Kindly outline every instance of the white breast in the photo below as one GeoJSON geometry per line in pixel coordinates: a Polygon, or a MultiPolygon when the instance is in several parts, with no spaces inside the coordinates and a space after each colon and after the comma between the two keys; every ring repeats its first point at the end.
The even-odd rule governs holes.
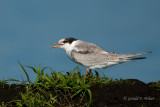
{"type": "Polygon", "coordinates": [[[77,43],[77,41],[73,41],[72,44],[71,44],[66,48],[65,49],[67,55],[74,61],[75,61],[73,55],[72,57],[71,53],[73,49],[76,50],[76,47],[75,47],[77,43]]]}

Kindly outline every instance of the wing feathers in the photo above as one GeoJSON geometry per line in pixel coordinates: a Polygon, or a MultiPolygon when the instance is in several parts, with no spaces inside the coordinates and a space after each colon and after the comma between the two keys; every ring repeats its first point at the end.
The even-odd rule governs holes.
{"type": "Polygon", "coordinates": [[[73,51],[75,51],[82,54],[86,54],[94,52],[97,53],[104,51],[104,50],[95,44],[91,43],[84,42],[79,40],[77,45],[74,47],[77,48],[73,51]]]}
{"type": "Polygon", "coordinates": [[[122,54],[117,54],[119,58],[127,58],[137,56],[150,53],[152,52],[142,52],[140,53],[134,53],[122,54]]]}

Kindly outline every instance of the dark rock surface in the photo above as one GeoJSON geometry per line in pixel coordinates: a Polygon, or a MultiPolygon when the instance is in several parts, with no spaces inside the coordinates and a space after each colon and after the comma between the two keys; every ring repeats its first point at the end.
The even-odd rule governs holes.
{"type": "MultiPolygon", "coordinates": [[[[92,102],[91,106],[96,107],[160,107],[160,92],[157,88],[149,86],[153,83],[149,83],[147,84],[141,81],[134,79],[129,79],[127,80],[123,80],[120,82],[116,82],[110,83],[106,85],[101,86],[97,85],[92,85],[90,88],[90,89],[92,93],[92,102]]],[[[12,85],[2,84],[4,85],[0,85],[0,102],[8,102],[12,100],[19,99],[21,99],[19,92],[24,92],[25,89],[23,85],[12,85]]]]}

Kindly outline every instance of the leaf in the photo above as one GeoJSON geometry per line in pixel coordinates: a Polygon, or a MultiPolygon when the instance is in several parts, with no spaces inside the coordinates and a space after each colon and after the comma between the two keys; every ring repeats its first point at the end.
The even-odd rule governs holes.
{"type": "Polygon", "coordinates": [[[38,82],[39,78],[39,74],[36,78],[35,83],[34,81],[34,86],[36,86],[38,82]]]}
{"type": "Polygon", "coordinates": [[[39,71],[38,71],[33,67],[29,66],[25,66],[32,69],[36,74],[41,75],[39,71]]]}
{"type": "Polygon", "coordinates": [[[10,78],[10,79],[7,80],[10,81],[14,81],[19,82],[19,80],[14,79],[10,78]]]}
{"type": "Polygon", "coordinates": [[[72,95],[72,98],[80,93],[83,89],[79,89],[76,93],[72,95]]]}
{"type": "Polygon", "coordinates": [[[43,69],[42,67],[41,73],[45,74],[44,73],[44,70],[48,68],[49,67],[44,67],[43,69]]]}
{"type": "Polygon", "coordinates": [[[25,73],[25,75],[27,76],[27,80],[30,84],[31,82],[27,72],[20,62],[18,61],[19,64],[25,73]]]}
{"type": "Polygon", "coordinates": [[[77,69],[77,67],[75,68],[74,69],[69,75],[69,78],[73,78],[75,70],[77,69]]]}
{"type": "Polygon", "coordinates": [[[90,105],[92,101],[92,94],[90,90],[91,89],[87,89],[87,91],[89,95],[90,99],[88,107],[89,105],[90,107],[90,105]]]}

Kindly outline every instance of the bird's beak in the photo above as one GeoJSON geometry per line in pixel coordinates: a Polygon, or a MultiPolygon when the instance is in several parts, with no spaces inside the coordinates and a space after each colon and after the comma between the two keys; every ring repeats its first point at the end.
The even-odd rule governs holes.
{"type": "Polygon", "coordinates": [[[52,43],[49,45],[59,44],[56,46],[50,47],[53,48],[60,47],[64,44],[60,43],[56,42],[57,43],[52,43]]]}

